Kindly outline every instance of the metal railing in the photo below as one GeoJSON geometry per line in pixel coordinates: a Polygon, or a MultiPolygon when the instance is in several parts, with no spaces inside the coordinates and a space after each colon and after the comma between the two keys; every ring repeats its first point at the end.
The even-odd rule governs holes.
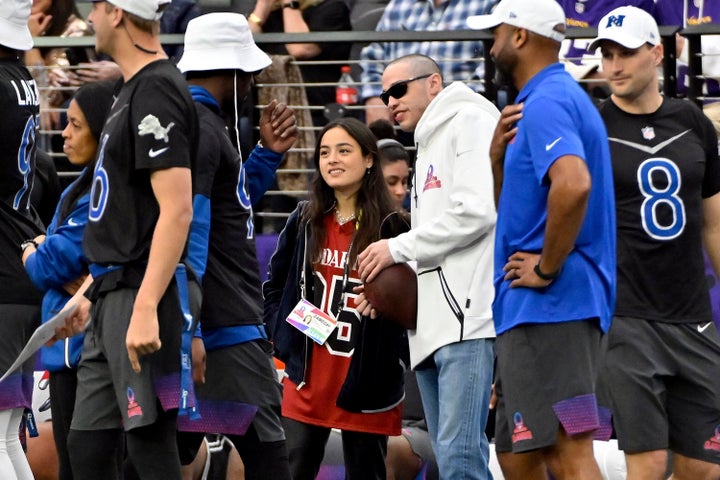
{"type": "MultiPolygon", "coordinates": [[[[493,39],[489,33],[469,30],[457,31],[428,31],[416,32],[404,31],[382,32],[366,31],[291,33],[265,33],[254,35],[258,46],[291,43],[324,43],[337,42],[366,44],[372,42],[401,42],[456,41],[481,41],[484,45],[482,58],[460,59],[456,60],[471,60],[484,63],[485,70],[484,78],[475,80],[482,84],[485,96],[492,101],[497,101],[499,87],[495,80],[495,69],[489,54],[493,39]]],[[[675,34],[678,32],[687,37],[690,54],[689,70],[690,86],[687,95],[688,99],[699,104],[706,100],[702,93],[702,82],[704,78],[702,70],[702,61],[703,55],[701,49],[703,35],[720,35],[720,25],[692,26],[682,30],[675,27],[661,27],[660,31],[665,50],[662,87],[665,96],[677,96],[677,60],[675,52],[675,34]]],[[[63,38],[59,37],[37,37],[35,41],[35,47],[94,47],[94,37],[63,38]]],[[[567,39],[588,39],[596,36],[596,29],[570,28],[567,35],[567,39]]],[[[358,59],[350,59],[329,62],[307,61],[294,61],[298,66],[323,64],[354,65],[360,64],[358,59]]],[[[182,45],[183,35],[161,35],[161,42],[166,45],[182,45]]],[[[277,175],[298,174],[310,175],[314,170],[310,168],[280,170],[277,175]]],[[[314,86],[335,86],[334,83],[311,84],[303,83],[287,83],[282,85],[290,87],[307,88],[314,86]]],[[[305,191],[282,191],[275,190],[267,192],[268,196],[281,195],[302,196],[305,191]]],[[[324,109],[325,105],[290,105],[296,109],[306,109],[313,110],[324,109]]],[[[49,137],[60,134],[59,130],[41,130],[41,137],[49,137]]],[[[260,216],[274,217],[286,215],[288,213],[266,212],[256,212],[260,216]]],[[[352,114],[364,109],[364,106],[357,105],[345,107],[352,114]]],[[[292,151],[312,156],[312,148],[293,149],[292,151]]],[[[77,173],[60,169],[59,174],[63,176],[71,176],[77,173]]],[[[56,158],[64,156],[61,152],[48,152],[56,158]]],[[[257,89],[268,88],[269,84],[258,83],[257,89]]],[[[51,87],[43,86],[43,93],[48,94],[51,87]]],[[[61,107],[51,110],[57,113],[63,112],[61,107]]],[[[49,145],[50,141],[45,140],[44,145],[49,145]]],[[[587,80],[591,82],[599,80],[587,80]]]]}

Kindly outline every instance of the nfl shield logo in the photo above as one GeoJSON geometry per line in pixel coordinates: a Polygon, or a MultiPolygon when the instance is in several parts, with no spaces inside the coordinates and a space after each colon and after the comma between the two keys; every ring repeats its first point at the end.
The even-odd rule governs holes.
{"type": "Polygon", "coordinates": [[[642,134],[644,139],[649,140],[651,140],[655,138],[655,134],[654,129],[653,127],[645,127],[641,129],[642,134]]]}

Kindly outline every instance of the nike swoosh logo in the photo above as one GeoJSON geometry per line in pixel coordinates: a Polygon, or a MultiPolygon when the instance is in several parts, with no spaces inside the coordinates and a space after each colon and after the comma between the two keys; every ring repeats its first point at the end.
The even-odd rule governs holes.
{"type": "Polygon", "coordinates": [[[81,225],[74,220],[72,218],[68,220],[67,223],[70,226],[77,226],[81,225]]]}
{"type": "Polygon", "coordinates": [[[150,149],[148,153],[148,154],[150,158],[154,158],[161,154],[170,148],[168,147],[167,147],[157,150],[150,149]]]}
{"type": "Polygon", "coordinates": [[[625,145],[650,154],[655,154],[663,148],[669,145],[678,139],[692,130],[693,129],[689,129],[683,132],[660,143],[653,147],[651,147],[637,143],[613,137],[609,137],[609,140],[618,143],[625,145]]]}
{"type": "Polygon", "coordinates": [[[709,322],[703,325],[699,325],[697,326],[697,330],[699,333],[703,333],[709,326],[713,324],[713,322],[709,322]]]}
{"type": "Polygon", "coordinates": [[[550,143],[545,146],[546,151],[548,151],[554,147],[562,138],[562,137],[557,138],[557,139],[550,143]]]}

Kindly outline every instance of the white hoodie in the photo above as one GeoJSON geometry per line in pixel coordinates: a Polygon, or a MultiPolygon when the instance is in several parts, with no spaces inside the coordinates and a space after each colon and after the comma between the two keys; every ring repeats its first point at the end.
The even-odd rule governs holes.
{"type": "Polygon", "coordinates": [[[411,367],[415,367],[442,346],[463,340],[495,337],[491,306],[494,295],[493,278],[493,252],[496,217],[493,189],[493,179],[489,155],[491,140],[500,113],[492,103],[460,82],[454,82],[439,93],[431,102],[416,127],[417,158],[411,197],[412,230],[389,240],[390,251],[396,262],[416,261],[418,276],[418,310],[417,329],[409,332],[411,367]]]}

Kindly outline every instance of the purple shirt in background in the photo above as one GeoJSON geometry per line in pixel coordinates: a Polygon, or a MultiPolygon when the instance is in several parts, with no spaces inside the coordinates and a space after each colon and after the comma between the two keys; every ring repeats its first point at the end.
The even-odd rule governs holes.
{"type": "MultiPolygon", "coordinates": [[[[712,23],[720,23],[720,2],[716,1],[670,0],[656,0],[656,18],[659,25],[675,25],[680,27],[712,23]],[[687,7],[687,14],[684,19],[684,11],[687,7]]],[[[720,37],[713,35],[702,38],[702,52],[711,56],[703,58],[703,75],[720,76],[720,57],[716,57],[720,52],[720,37]]],[[[685,60],[684,64],[678,64],[678,93],[684,95],[687,91],[687,76],[688,68],[685,60]]],[[[720,96],[720,85],[716,79],[706,79],[703,93],[713,96],[720,96]]],[[[680,61],[684,60],[680,56],[680,61]]]]}
{"type": "Polygon", "coordinates": [[[704,253],[706,278],[708,285],[710,297],[712,316],[716,326],[717,326],[720,331],[720,282],[715,274],[710,261],[706,253],[704,253]]]}
{"type": "Polygon", "coordinates": [[[683,11],[687,7],[687,26],[709,23],[718,23],[720,20],[720,2],[706,2],[702,0],[698,2],[685,0],[656,0],[656,19],[659,25],[671,25],[684,26],[683,11]]]}
{"type": "MultiPolygon", "coordinates": [[[[592,28],[596,28],[598,23],[605,14],[616,8],[621,6],[632,5],[647,11],[654,16],[655,14],[655,2],[652,0],[558,0],[566,15],[566,23],[568,27],[592,28]]],[[[563,49],[564,57],[576,63],[580,63],[580,59],[585,55],[593,55],[595,52],[587,52],[586,48],[589,44],[591,39],[586,40],[581,40],[569,41],[569,47],[565,53],[565,46],[563,49]]]]}

